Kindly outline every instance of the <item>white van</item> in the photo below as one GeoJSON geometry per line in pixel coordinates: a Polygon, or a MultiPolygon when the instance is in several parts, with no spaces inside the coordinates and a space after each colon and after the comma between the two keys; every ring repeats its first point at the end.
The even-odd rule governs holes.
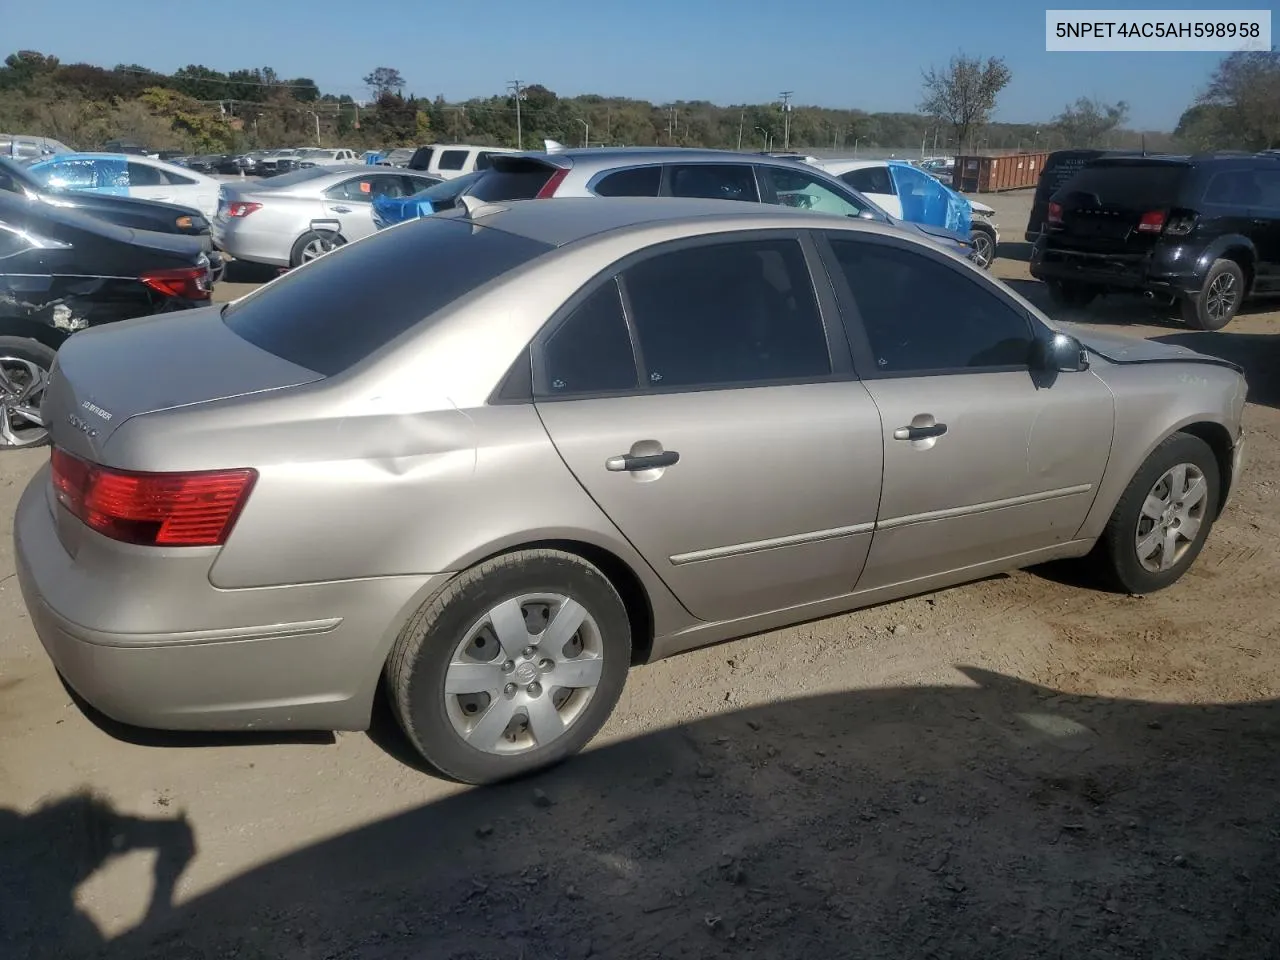
{"type": "Polygon", "coordinates": [[[445,144],[437,143],[419,147],[406,165],[408,169],[423,172],[446,180],[455,178],[474,171],[488,169],[490,157],[496,154],[507,154],[520,152],[510,148],[461,144],[445,144]]]}

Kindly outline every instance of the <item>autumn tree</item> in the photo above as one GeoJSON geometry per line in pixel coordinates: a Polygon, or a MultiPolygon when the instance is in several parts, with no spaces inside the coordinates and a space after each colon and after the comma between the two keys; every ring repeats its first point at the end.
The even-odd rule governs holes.
{"type": "Polygon", "coordinates": [[[1052,125],[1061,137],[1063,142],[1070,147],[1100,147],[1108,135],[1122,126],[1128,115],[1128,103],[1122,100],[1111,105],[1093,98],[1082,97],[1066,107],[1053,121],[1052,125]]]}
{"type": "Polygon", "coordinates": [[[400,94],[405,84],[403,77],[397,69],[389,67],[380,66],[364,77],[363,82],[372,92],[376,100],[384,94],[400,94]]]}
{"type": "Polygon", "coordinates": [[[988,122],[999,94],[1011,80],[1011,72],[1001,57],[990,57],[984,61],[978,57],[968,57],[963,52],[952,58],[946,69],[930,68],[923,73],[924,93],[919,107],[927,114],[951,125],[955,142],[960,149],[968,142],[971,150],[973,135],[988,122]]]}

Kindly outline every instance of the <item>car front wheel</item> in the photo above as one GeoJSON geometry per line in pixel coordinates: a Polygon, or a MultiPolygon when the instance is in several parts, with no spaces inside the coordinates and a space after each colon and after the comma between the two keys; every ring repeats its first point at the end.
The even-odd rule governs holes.
{"type": "Polygon", "coordinates": [[[622,691],[630,664],[631,634],[626,608],[612,584],[597,568],[573,554],[543,549],[519,551],[492,559],[459,575],[419,610],[402,631],[388,661],[386,673],[393,710],[411,743],[430,765],[451,778],[473,784],[495,782],[552,765],[579,751],[598,731],[612,711],[622,691]]]}
{"type": "Polygon", "coordinates": [[[1102,575],[1116,588],[1132,594],[1143,594],[1163,589],[1183,577],[1203,547],[1216,516],[1220,485],[1220,471],[1213,451],[1201,438],[1178,432],[1162,442],[1139,468],[1116,506],[1093,555],[1102,575]]]}
{"type": "Polygon", "coordinates": [[[985,269],[989,269],[996,256],[996,245],[994,236],[987,230],[980,228],[974,228],[971,233],[972,259],[977,265],[985,269]]]}

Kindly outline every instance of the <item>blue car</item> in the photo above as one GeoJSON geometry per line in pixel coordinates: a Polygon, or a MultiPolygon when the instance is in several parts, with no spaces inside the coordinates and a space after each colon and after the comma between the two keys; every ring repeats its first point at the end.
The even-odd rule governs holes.
{"type": "Polygon", "coordinates": [[[372,215],[375,226],[380,230],[413,219],[429,216],[434,213],[454,207],[460,197],[466,194],[485,171],[478,171],[452,179],[440,181],[430,187],[412,195],[403,197],[380,196],[374,199],[372,215]]]}

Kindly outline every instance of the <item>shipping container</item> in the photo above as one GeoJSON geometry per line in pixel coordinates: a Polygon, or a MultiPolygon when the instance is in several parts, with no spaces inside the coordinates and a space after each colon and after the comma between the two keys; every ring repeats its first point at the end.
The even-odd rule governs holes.
{"type": "Polygon", "coordinates": [[[960,156],[956,158],[952,184],[953,188],[965,193],[986,193],[1031,188],[1035,187],[1048,154],[1042,152],[1013,154],[1001,156],[960,156]]]}

